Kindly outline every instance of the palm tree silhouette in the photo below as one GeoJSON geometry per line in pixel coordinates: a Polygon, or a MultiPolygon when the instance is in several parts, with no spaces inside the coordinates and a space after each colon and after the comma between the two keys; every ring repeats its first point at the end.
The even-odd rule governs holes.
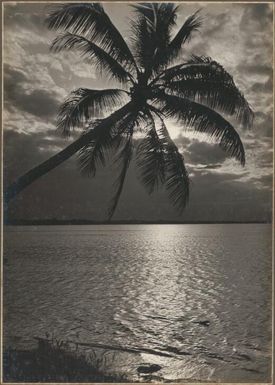
{"type": "Polygon", "coordinates": [[[180,213],[187,204],[189,193],[189,180],[183,157],[170,137],[165,122],[166,118],[175,118],[184,126],[195,131],[208,134],[218,142],[227,155],[236,158],[243,166],[245,162],[245,152],[239,135],[232,125],[221,115],[232,116],[244,127],[252,126],[253,113],[248,103],[236,86],[232,78],[220,64],[208,57],[191,56],[187,61],[180,63],[178,59],[183,47],[203,23],[198,11],[188,18],[173,37],[172,32],[175,27],[178,8],[174,3],[143,3],[132,5],[135,12],[131,24],[131,37],[128,45],[112,22],[101,4],[97,3],[56,4],[47,18],[48,28],[63,32],[52,42],[51,51],[58,52],[69,50],[76,50],[105,76],[119,84],[119,88],[92,90],[83,87],[72,92],[61,106],[57,119],[57,127],[62,135],[69,136],[73,128],[84,128],[80,137],[60,152],[28,172],[8,187],[5,195],[6,203],[31,183],[63,162],[74,154],[78,153],[82,174],[94,175],[99,164],[105,164],[106,154],[112,149],[119,167],[119,174],[116,182],[114,195],[109,208],[109,219],[113,215],[119,200],[129,165],[133,156],[133,137],[136,132],[143,132],[143,137],[136,151],[138,175],[150,194],[160,185],[165,185],[172,202],[180,213]],[[113,112],[108,116],[98,120],[98,115],[110,108],[113,112]]]}

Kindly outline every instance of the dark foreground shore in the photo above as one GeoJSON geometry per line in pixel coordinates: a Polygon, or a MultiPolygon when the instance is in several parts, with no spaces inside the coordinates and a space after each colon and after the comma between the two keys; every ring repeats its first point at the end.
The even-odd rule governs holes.
{"type": "Polygon", "coordinates": [[[66,343],[56,341],[52,343],[40,340],[36,349],[28,350],[19,350],[11,348],[3,352],[3,378],[4,382],[95,382],[99,383],[114,382],[132,382],[122,375],[117,375],[105,374],[104,369],[105,361],[104,356],[98,356],[94,353],[88,356],[76,350],[72,350],[66,343]]]}
{"type": "Polygon", "coordinates": [[[117,383],[146,382],[173,382],[156,375],[162,366],[155,364],[144,364],[136,368],[137,376],[135,379],[121,373],[112,373],[108,367],[106,357],[110,358],[115,352],[104,350],[100,355],[98,351],[89,349],[89,353],[80,350],[78,345],[55,339],[56,338],[48,339],[36,338],[37,342],[37,347],[30,349],[18,349],[12,348],[4,349],[3,356],[3,378],[4,382],[22,383],[23,382],[59,382],[66,383],[70,382],[89,383],[117,383]]]}

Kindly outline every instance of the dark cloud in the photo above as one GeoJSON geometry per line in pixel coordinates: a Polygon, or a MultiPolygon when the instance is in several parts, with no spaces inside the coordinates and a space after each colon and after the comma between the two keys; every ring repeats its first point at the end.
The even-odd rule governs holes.
{"type": "Polygon", "coordinates": [[[254,130],[259,136],[260,137],[264,136],[271,137],[273,136],[273,118],[271,114],[272,113],[265,113],[260,111],[256,111],[255,113],[255,117],[254,130]]]}
{"type": "Polygon", "coordinates": [[[219,164],[223,163],[226,158],[226,154],[217,144],[209,143],[201,141],[195,139],[189,144],[184,152],[186,161],[194,165],[198,164],[207,166],[219,164]]]}
{"type": "Polygon", "coordinates": [[[256,23],[259,28],[259,26],[265,28],[271,25],[273,16],[272,9],[272,5],[270,4],[253,4],[253,6],[251,7],[245,7],[244,10],[240,25],[240,29],[242,30],[246,30],[254,27],[255,29],[255,25],[256,23]]]}
{"type": "Polygon", "coordinates": [[[42,162],[59,150],[69,144],[67,139],[65,139],[59,136],[55,129],[51,129],[40,132],[34,132],[30,134],[22,133],[12,130],[4,131],[4,144],[3,148],[4,166],[4,175],[6,184],[12,181],[22,174],[29,170],[29,169],[42,162]]]}
{"type": "Polygon", "coordinates": [[[26,85],[29,85],[29,80],[23,71],[19,69],[15,69],[6,64],[4,72],[5,76],[4,81],[4,95],[7,108],[15,108],[32,114],[42,119],[49,119],[55,117],[60,104],[57,93],[54,91],[42,89],[36,89],[30,90],[26,89],[26,85]]]}
{"type": "Polygon", "coordinates": [[[270,191],[270,187],[271,187],[273,182],[273,178],[272,175],[263,175],[265,176],[261,176],[258,181],[261,183],[261,188],[264,188],[268,190],[269,191],[270,191]]]}
{"type": "MultiPolygon", "coordinates": [[[[259,82],[256,82],[251,86],[250,91],[256,93],[262,93],[271,94],[273,90],[273,78],[271,74],[270,74],[268,79],[267,81],[263,83],[259,82]]],[[[268,72],[273,72],[271,71],[270,71],[268,72]]]]}
{"type": "Polygon", "coordinates": [[[51,118],[56,116],[60,102],[56,99],[56,95],[54,92],[43,90],[36,89],[32,91],[27,95],[24,93],[20,95],[18,92],[14,101],[16,102],[16,106],[21,109],[38,117],[45,118],[51,118]]]}
{"type": "Polygon", "coordinates": [[[207,36],[209,38],[215,37],[221,30],[225,28],[226,24],[230,22],[231,19],[229,14],[226,12],[222,12],[224,13],[220,13],[214,18],[210,17],[210,15],[206,15],[201,19],[205,22],[207,19],[208,21],[206,24],[204,29],[207,36]]]}
{"type": "Polygon", "coordinates": [[[237,68],[238,70],[246,72],[253,74],[269,76],[270,79],[272,74],[272,69],[271,67],[267,65],[257,64],[253,64],[241,63],[237,68]]]}
{"type": "MultiPolygon", "coordinates": [[[[269,151],[264,152],[260,160],[259,165],[263,168],[267,168],[272,169],[273,163],[273,151],[271,150],[269,151]]],[[[271,183],[269,187],[272,188],[272,184],[271,183]]],[[[269,175],[272,177],[272,174],[269,175]]]]}
{"type": "Polygon", "coordinates": [[[15,4],[6,4],[4,11],[4,27],[13,27],[34,30],[41,32],[41,28],[45,27],[46,30],[45,21],[45,14],[47,10],[47,7],[39,4],[28,4],[26,3],[22,4],[19,3],[15,4]]]}

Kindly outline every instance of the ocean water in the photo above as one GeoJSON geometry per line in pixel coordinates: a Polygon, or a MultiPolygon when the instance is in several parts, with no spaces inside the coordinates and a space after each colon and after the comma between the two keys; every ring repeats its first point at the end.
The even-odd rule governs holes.
{"type": "Polygon", "coordinates": [[[45,333],[67,340],[78,342],[80,347],[88,351],[90,344],[104,344],[115,347],[134,348],[135,353],[116,350],[106,362],[107,370],[125,373],[134,380],[138,380],[136,368],[143,363],[155,363],[163,367],[158,373],[158,379],[178,381],[270,382],[271,370],[271,305],[272,255],[271,224],[220,224],[200,225],[115,225],[93,226],[7,226],[4,233],[4,345],[28,346],[33,343],[33,337],[45,337],[45,333]]]}

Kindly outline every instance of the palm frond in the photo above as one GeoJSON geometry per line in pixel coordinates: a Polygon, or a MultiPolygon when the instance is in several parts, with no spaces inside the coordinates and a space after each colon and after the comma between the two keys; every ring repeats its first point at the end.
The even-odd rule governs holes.
{"type": "Polygon", "coordinates": [[[165,150],[165,172],[166,188],[169,194],[169,197],[173,205],[174,205],[181,213],[186,206],[188,202],[189,196],[189,178],[188,173],[185,167],[184,160],[183,156],[179,152],[177,147],[173,141],[170,137],[169,133],[165,124],[163,120],[162,120],[160,132],[160,137],[163,143],[165,150]]]}
{"type": "Polygon", "coordinates": [[[169,194],[169,197],[174,206],[182,213],[188,202],[189,198],[189,178],[188,173],[185,167],[184,160],[183,156],[175,149],[167,154],[166,165],[166,170],[167,175],[166,182],[166,188],[169,194]]]}
{"type": "Polygon", "coordinates": [[[69,136],[72,130],[77,127],[88,121],[89,119],[94,118],[102,111],[107,111],[122,103],[125,93],[123,90],[117,89],[91,90],[93,89],[80,88],[72,92],[67,99],[61,106],[58,113],[57,122],[57,129],[65,136],[69,136]]]}
{"type": "Polygon", "coordinates": [[[98,166],[105,166],[107,157],[111,149],[118,148],[124,140],[124,136],[129,134],[131,132],[133,121],[132,111],[130,109],[126,109],[124,115],[119,117],[116,121],[109,121],[108,118],[94,122],[90,125],[89,130],[95,130],[100,124],[100,130],[97,130],[92,140],[88,143],[80,150],[78,155],[80,168],[82,175],[91,176],[95,176],[98,166]]]}
{"type": "Polygon", "coordinates": [[[112,137],[111,132],[112,126],[102,120],[97,120],[90,125],[89,130],[92,130],[101,124],[101,129],[97,131],[92,140],[84,146],[78,153],[78,157],[80,170],[82,175],[87,176],[95,176],[96,172],[98,166],[101,165],[105,166],[105,160],[107,151],[112,145],[112,137]]]}
{"type": "Polygon", "coordinates": [[[139,66],[145,70],[149,68],[152,58],[153,53],[155,48],[154,41],[151,37],[151,32],[150,32],[147,20],[143,17],[139,17],[132,22],[132,35],[131,39],[133,47],[133,51],[137,62],[139,66]]]}
{"type": "Polygon", "coordinates": [[[102,73],[109,75],[109,77],[124,83],[131,79],[132,82],[132,75],[115,59],[108,53],[104,51],[104,49],[93,43],[84,37],[67,32],[58,36],[53,42],[50,49],[54,52],[61,52],[61,51],[74,49],[79,50],[81,54],[84,58],[88,59],[95,64],[96,68],[102,73]]]}
{"type": "Polygon", "coordinates": [[[209,57],[203,56],[198,56],[192,55],[190,60],[180,64],[167,69],[163,72],[161,78],[167,81],[172,80],[180,80],[194,78],[209,78],[216,77],[220,76],[220,79],[222,79],[228,83],[233,83],[233,79],[231,75],[227,72],[225,70],[222,65],[215,61],[209,57]]]}
{"type": "Polygon", "coordinates": [[[177,6],[173,3],[164,3],[164,2],[159,4],[159,18],[158,23],[160,24],[156,27],[158,28],[157,33],[161,28],[161,24],[163,23],[169,34],[174,26],[175,26],[177,18],[177,12],[179,8],[179,6],[177,6]]]}
{"type": "Polygon", "coordinates": [[[110,203],[108,212],[109,220],[111,219],[117,206],[123,187],[129,165],[132,158],[133,150],[133,141],[132,139],[135,128],[144,122],[145,114],[133,106],[133,107],[125,119],[121,126],[123,127],[123,133],[125,134],[120,143],[120,147],[122,147],[117,156],[116,161],[119,164],[120,172],[114,186],[115,188],[115,193],[110,203]]]}
{"type": "Polygon", "coordinates": [[[221,147],[228,155],[236,158],[243,166],[245,163],[245,155],[244,148],[238,133],[230,123],[224,119],[221,115],[210,108],[193,101],[175,96],[165,94],[159,97],[159,101],[162,105],[161,111],[168,117],[176,117],[188,127],[193,129],[198,132],[205,133],[218,140],[221,147]]]}
{"type": "MultiPolygon", "coordinates": [[[[188,68],[191,68],[191,72],[195,74],[195,70],[192,71],[192,67],[196,66],[194,65],[196,64],[188,61],[165,69],[160,71],[157,75],[151,82],[150,84],[155,84],[159,81],[168,82],[171,80],[177,80],[181,79],[181,70],[188,68]]],[[[206,65],[210,63],[197,63],[197,68],[208,66],[206,65]]]]}
{"type": "Polygon", "coordinates": [[[128,136],[125,144],[120,152],[118,156],[118,160],[120,164],[121,169],[118,177],[115,183],[115,193],[112,199],[111,200],[108,211],[108,216],[109,220],[111,219],[116,209],[119,199],[121,195],[128,168],[129,168],[130,162],[132,158],[133,148],[132,138],[133,132],[131,132],[128,136]]]}
{"type": "Polygon", "coordinates": [[[157,189],[159,185],[164,183],[165,179],[165,166],[164,149],[163,144],[158,135],[155,123],[153,118],[151,115],[149,125],[150,129],[147,131],[147,135],[142,140],[137,149],[137,154],[136,163],[139,174],[139,177],[145,187],[150,194],[156,189],[157,189]]]}
{"type": "Polygon", "coordinates": [[[172,60],[176,58],[178,55],[183,45],[191,39],[192,35],[195,31],[198,31],[202,24],[202,19],[200,15],[199,14],[199,9],[198,11],[193,14],[194,15],[189,16],[175,36],[172,40],[167,49],[166,55],[167,57],[167,62],[172,60]]]}
{"type": "Polygon", "coordinates": [[[243,95],[233,83],[229,83],[218,77],[214,76],[210,78],[205,77],[197,78],[198,77],[182,80],[170,81],[167,85],[167,89],[171,92],[177,95],[206,105],[221,112],[234,117],[245,127],[250,127],[252,124],[254,114],[243,95]]]}
{"type": "Polygon", "coordinates": [[[132,6],[135,10],[139,18],[145,19],[151,32],[157,33],[166,33],[164,34],[170,33],[172,28],[175,24],[177,16],[177,12],[178,8],[175,4],[171,3],[139,3],[132,6]]]}
{"type": "Polygon", "coordinates": [[[165,184],[170,199],[173,205],[181,212],[185,207],[188,201],[189,195],[189,180],[188,173],[185,167],[183,157],[179,152],[175,144],[171,138],[163,120],[160,117],[161,125],[157,126],[151,114],[149,129],[146,136],[141,142],[137,150],[137,166],[140,173],[140,178],[146,188],[150,194],[162,184],[165,184]]]}
{"type": "Polygon", "coordinates": [[[177,14],[176,12],[178,7],[171,3],[142,3],[133,6],[137,14],[136,18],[132,23],[132,30],[134,33],[132,40],[134,44],[134,51],[139,63],[145,71],[148,77],[149,77],[165,64],[164,53],[168,46],[170,41],[171,28],[175,25],[177,14]]]}
{"type": "Polygon", "coordinates": [[[131,52],[128,46],[118,30],[114,25],[100,3],[69,3],[65,4],[58,4],[53,7],[47,18],[47,24],[50,29],[67,31],[76,34],[84,35],[90,41],[98,43],[102,49],[109,53],[112,57],[125,65],[130,65],[132,68],[135,67],[135,62],[131,52]]]}
{"type": "Polygon", "coordinates": [[[187,97],[191,99],[196,99],[200,102],[208,104],[212,108],[216,108],[236,118],[244,127],[248,128],[253,126],[254,114],[249,104],[242,93],[238,88],[235,83],[232,76],[225,70],[223,66],[209,57],[193,55],[189,61],[180,65],[167,69],[161,76],[167,88],[173,91],[178,91],[179,95],[187,97]]]}
{"type": "Polygon", "coordinates": [[[209,57],[192,55],[190,60],[185,62],[168,68],[161,72],[152,82],[153,83],[161,82],[168,85],[170,81],[174,81],[187,80],[193,79],[212,80],[226,82],[226,84],[235,85],[234,81],[231,75],[224,69],[222,65],[213,60],[209,57]]]}
{"type": "Polygon", "coordinates": [[[157,21],[157,17],[156,12],[157,14],[158,4],[156,3],[151,3],[147,2],[149,3],[141,3],[132,5],[135,11],[138,16],[136,17],[144,19],[147,23],[150,29],[151,30],[155,30],[157,21]]]}
{"type": "Polygon", "coordinates": [[[81,33],[86,35],[92,38],[96,38],[103,33],[103,28],[106,28],[106,22],[104,26],[100,25],[99,20],[101,16],[104,12],[102,5],[99,3],[73,3],[65,4],[59,3],[61,4],[56,4],[51,7],[47,16],[46,21],[47,25],[49,29],[58,30],[69,30],[74,32],[72,33],[81,33]]]}

